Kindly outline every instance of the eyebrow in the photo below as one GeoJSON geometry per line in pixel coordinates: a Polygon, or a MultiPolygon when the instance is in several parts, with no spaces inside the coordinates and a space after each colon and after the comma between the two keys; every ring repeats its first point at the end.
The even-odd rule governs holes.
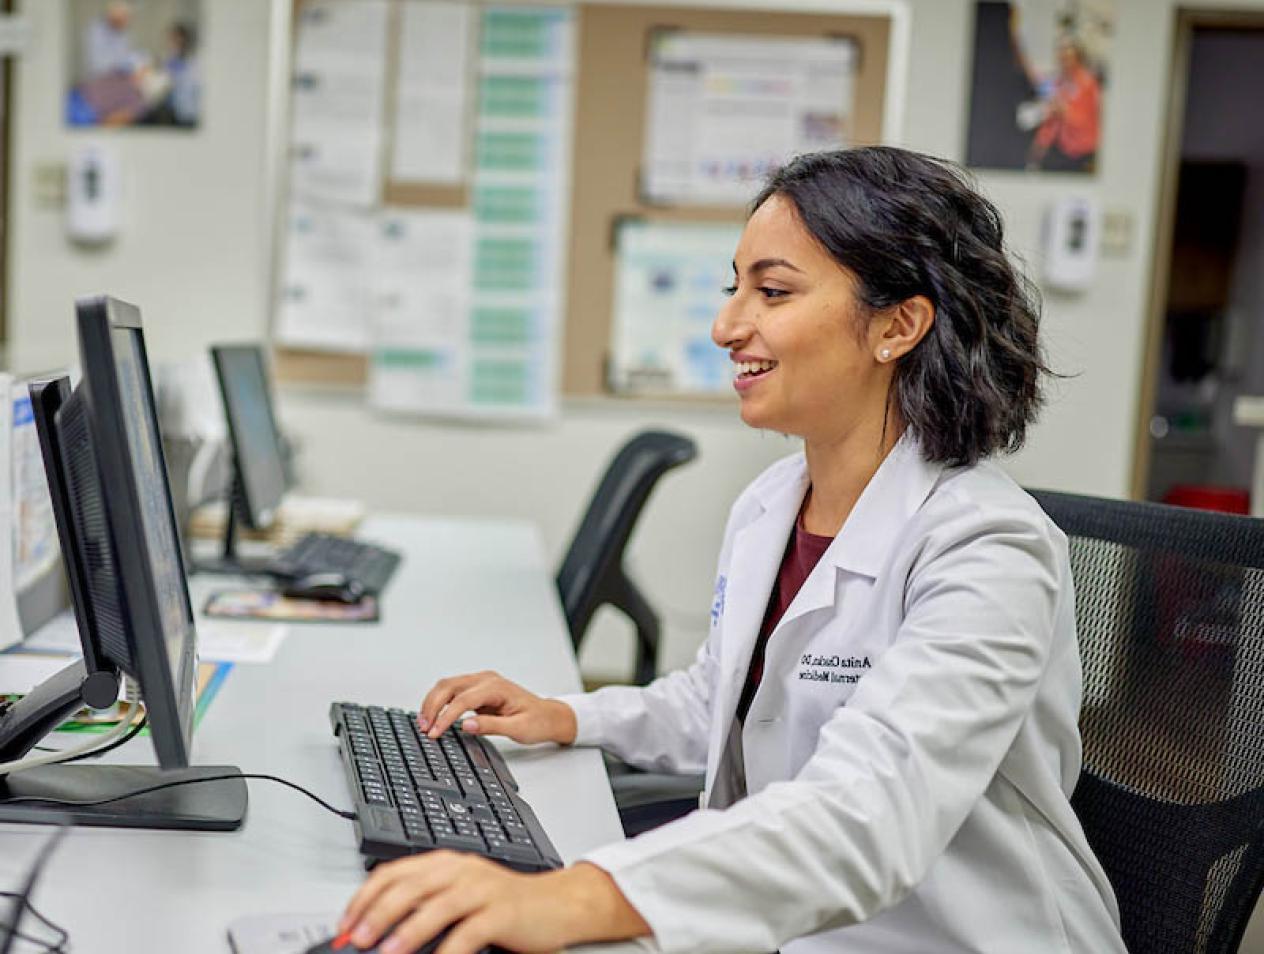
{"type": "MultiPolygon", "coordinates": [[[[778,266],[787,268],[798,273],[802,273],[802,270],[787,260],[782,258],[766,258],[755,261],[747,270],[748,274],[761,271],[778,266]]],[[[734,259],[732,266],[735,273],[739,271],[734,259]]]]}

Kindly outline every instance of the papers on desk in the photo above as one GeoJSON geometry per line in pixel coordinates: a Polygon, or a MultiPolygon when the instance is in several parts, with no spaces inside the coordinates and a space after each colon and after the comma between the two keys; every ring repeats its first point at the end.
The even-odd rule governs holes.
{"type": "MultiPolygon", "coordinates": [[[[273,622],[223,622],[198,619],[198,657],[207,662],[266,663],[272,660],[288,632],[287,627],[273,622]]],[[[24,649],[32,653],[49,654],[38,658],[58,657],[65,664],[67,656],[80,655],[81,647],[77,623],[72,610],[65,610],[35,632],[25,642],[24,649]]],[[[10,653],[0,657],[5,659],[20,654],[10,653]]]]}
{"type": "Polygon", "coordinates": [[[197,625],[199,658],[210,661],[256,664],[268,663],[274,658],[282,642],[288,634],[288,626],[267,622],[234,621],[228,622],[200,620],[197,625]]]}
{"type": "Polygon", "coordinates": [[[310,947],[335,935],[339,914],[279,914],[275,915],[252,915],[239,918],[228,924],[228,939],[234,954],[304,954],[310,947]]]}

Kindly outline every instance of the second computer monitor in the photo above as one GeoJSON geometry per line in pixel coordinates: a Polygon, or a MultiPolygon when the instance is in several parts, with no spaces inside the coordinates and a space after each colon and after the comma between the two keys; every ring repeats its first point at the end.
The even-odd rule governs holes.
{"type": "Polygon", "coordinates": [[[252,529],[266,529],[271,526],[287,486],[285,467],[262,350],[257,345],[218,345],[211,349],[225,412],[235,462],[238,500],[229,503],[239,507],[238,512],[252,529]]]}

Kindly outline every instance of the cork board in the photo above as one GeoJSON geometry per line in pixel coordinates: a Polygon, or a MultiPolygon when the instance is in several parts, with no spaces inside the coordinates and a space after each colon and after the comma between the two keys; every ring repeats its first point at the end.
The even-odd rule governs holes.
{"type": "Polygon", "coordinates": [[[854,137],[857,145],[879,142],[884,104],[890,22],[886,16],[796,14],[777,11],[703,9],[669,6],[602,5],[580,5],[577,29],[577,73],[567,312],[563,337],[563,393],[575,395],[606,394],[605,367],[609,351],[615,267],[612,238],[619,218],[636,217],[659,221],[744,221],[744,208],[668,207],[644,203],[638,192],[649,83],[649,53],[653,34],[660,29],[756,36],[849,37],[857,44],[858,65],[855,83],[854,137]]]}
{"type": "MultiPolygon", "coordinates": [[[[742,222],[746,210],[738,207],[673,207],[643,202],[638,187],[649,86],[649,54],[652,35],[665,29],[732,35],[849,38],[856,43],[858,59],[854,88],[853,140],[857,145],[880,142],[891,23],[887,15],[818,14],[781,12],[770,2],[768,10],[705,8],[580,3],[576,7],[576,55],[568,263],[563,282],[567,305],[560,334],[562,394],[585,396],[606,394],[605,369],[610,343],[615,262],[612,243],[618,221],[628,216],[661,221],[742,222]]],[[[364,356],[277,348],[276,378],[283,382],[353,387],[364,386],[369,364],[364,356]]],[[[463,208],[468,205],[468,189],[386,181],[382,201],[389,205],[463,208]]],[[[386,116],[393,116],[398,45],[388,46],[386,116]]]]}

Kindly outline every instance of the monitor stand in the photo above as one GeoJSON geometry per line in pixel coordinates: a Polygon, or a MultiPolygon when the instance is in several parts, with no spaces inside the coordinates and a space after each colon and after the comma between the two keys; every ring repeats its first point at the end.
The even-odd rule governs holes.
{"type": "Polygon", "coordinates": [[[211,831],[237,831],[244,822],[248,799],[246,781],[239,777],[182,785],[141,795],[128,796],[130,792],[172,782],[242,775],[236,766],[200,766],[169,771],[149,766],[96,765],[41,765],[0,779],[0,822],[59,823],[66,821],[80,826],[211,831]],[[62,802],[102,802],[106,803],[71,807],[62,802]]]}
{"type": "Polygon", "coordinates": [[[236,551],[239,508],[244,507],[244,493],[240,471],[234,460],[233,470],[234,475],[226,509],[226,517],[221,556],[217,559],[195,562],[194,572],[222,575],[247,576],[272,576],[272,559],[267,557],[248,558],[239,556],[236,551]]]}
{"type": "MultiPolygon", "coordinates": [[[[141,795],[129,795],[140,789],[177,781],[242,775],[236,766],[207,766],[170,770],[153,767],[88,764],[52,764],[0,775],[0,822],[57,823],[68,821],[84,826],[227,831],[242,827],[247,807],[246,781],[239,777],[179,786],[141,795]],[[67,805],[63,802],[85,802],[105,804],[67,805]]],[[[50,677],[13,705],[0,708],[0,764],[19,760],[71,714],[85,705],[100,709],[114,702],[118,691],[118,671],[104,669],[90,672],[82,657],[50,677]]]]}

